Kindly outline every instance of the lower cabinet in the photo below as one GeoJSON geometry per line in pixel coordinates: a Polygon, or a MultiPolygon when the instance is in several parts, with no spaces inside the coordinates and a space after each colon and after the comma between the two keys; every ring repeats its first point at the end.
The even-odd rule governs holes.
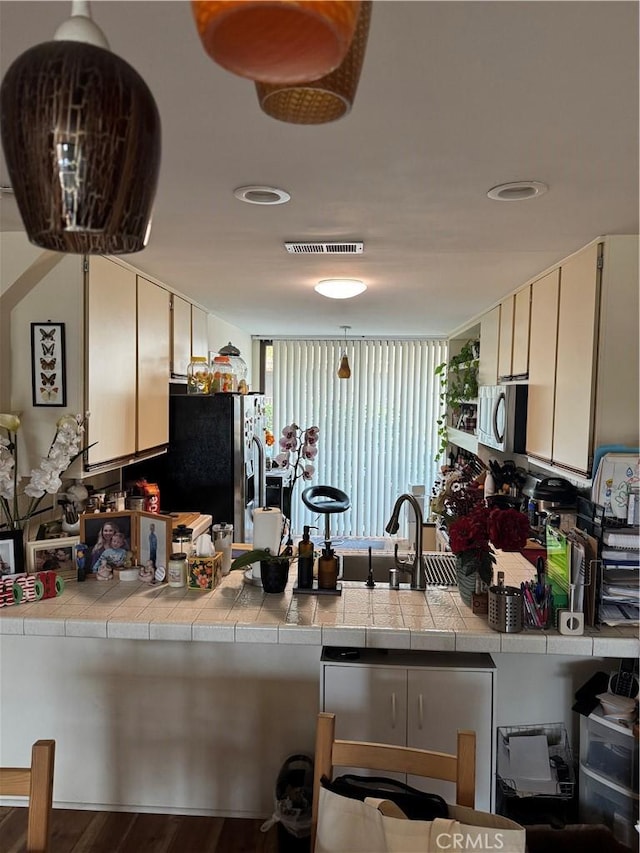
{"type": "MultiPolygon", "coordinates": [[[[324,647],[322,656],[321,709],[336,714],[336,735],[340,738],[379,742],[455,753],[457,730],[470,729],[476,731],[476,808],[487,811],[492,809],[494,761],[494,729],[495,665],[490,655],[440,652],[422,652],[324,647]]],[[[455,786],[450,783],[410,776],[407,780],[395,774],[409,784],[441,795],[449,802],[455,802],[455,786]]]]}

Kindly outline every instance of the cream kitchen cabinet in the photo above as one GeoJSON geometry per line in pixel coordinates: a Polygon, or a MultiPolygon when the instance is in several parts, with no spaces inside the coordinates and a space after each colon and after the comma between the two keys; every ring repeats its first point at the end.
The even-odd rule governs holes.
{"type": "Polygon", "coordinates": [[[555,375],[557,344],[556,334],[559,292],[560,272],[557,268],[533,283],[532,288],[529,372],[526,449],[528,454],[550,462],[552,457],[554,417],[555,375]]]}
{"type": "MultiPolygon", "coordinates": [[[[475,730],[477,752],[476,809],[491,810],[494,757],[493,741],[495,681],[495,664],[489,655],[436,652],[385,651],[370,649],[338,649],[328,646],[322,653],[321,709],[336,714],[336,737],[404,745],[446,752],[456,752],[457,729],[475,730]]],[[[455,802],[454,784],[410,776],[407,783],[440,794],[449,802],[455,802]]]]}
{"type": "Polygon", "coordinates": [[[481,317],[480,324],[480,350],[478,384],[482,386],[491,386],[498,384],[498,360],[500,325],[500,317],[501,307],[498,305],[481,317]]]}
{"type": "Polygon", "coordinates": [[[527,455],[589,478],[595,447],[606,444],[638,445],[638,382],[638,238],[634,236],[612,236],[595,241],[565,261],[555,270],[533,284],[527,444],[527,455]],[[552,357],[555,345],[555,367],[552,357]]]}
{"type": "Polygon", "coordinates": [[[502,380],[526,378],[528,373],[530,310],[530,286],[526,286],[501,302],[498,356],[498,378],[502,380]]]}
{"type": "Polygon", "coordinates": [[[90,469],[113,460],[132,457],[136,450],[136,272],[102,257],[90,257],[85,283],[86,349],[85,394],[86,410],[90,412],[86,432],[87,443],[91,445],[86,458],[86,467],[90,469]]]}
{"type": "Polygon", "coordinates": [[[169,340],[170,328],[169,291],[138,275],[137,280],[137,429],[136,451],[140,452],[167,445],[169,437],[169,393],[170,363],[169,340]]]}
{"type": "Polygon", "coordinates": [[[102,257],[90,257],[85,287],[86,342],[85,400],[90,416],[87,427],[87,443],[95,445],[88,450],[86,464],[88,470],[143,455],[161,447],[168,442],[169,362],[169,294],[167,290],[137,274],[131,268],[102,257]]]}
{"type": "Polygon", "coordinates": [[[199,356],[208,357],[209,353],[207,319],[207,313],[195,305],[191,305],[191,356],[199,356]]]}
{"type": "Polygon", "coordinates": [[[192,356],[208,357],[208,338],[207,313],[198,307],[176,294],[172,294],[170,310],[171,316],[171,376],[175,378],[182,378],[186,377],[187,368],[192,356]]]}
{"type": "Polygon", "coordinates": [[[172,293],[170,306],[171,316],[171,377],[186,377],[187,367],[191,359],[191,304],[186,300],[172,293]]]}

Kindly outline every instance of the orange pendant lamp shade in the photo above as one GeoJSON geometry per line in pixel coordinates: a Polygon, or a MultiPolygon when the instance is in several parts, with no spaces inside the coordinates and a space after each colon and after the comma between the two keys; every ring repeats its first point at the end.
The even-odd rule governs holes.
{"type": "Polygon", "coordinates": [[[338,67],[346,55],[354,34],[361,0],[192,0],[192,7],[198,31],[206,52],[219,64],[229,71],[252,80],[274,83],[289,83],[317,79],[338,67]]]}
{"type": "Polygon", "coordinates": [[[342,356],[337,374],[340,379],[349,379],[351,376],[351,371],[346,353],[342,356]]]}
{"type": "Polygon", "coordinates": [[[362,68],[370,23],[372,7],[372,0],[362,0],[355,33],[346,56],[337,69],[319,79],[290,85],[278,85],[256,82],[256,88],[260,106],[265,113],[278,120],[298,124],[322,124],[339,119],[349,113],[353,104],[362,68]]]}

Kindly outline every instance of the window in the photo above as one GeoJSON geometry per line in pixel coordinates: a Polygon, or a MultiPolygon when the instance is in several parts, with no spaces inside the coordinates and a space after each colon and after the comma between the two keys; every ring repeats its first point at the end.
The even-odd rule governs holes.
{"type": "Polygon", "coordinates": [[[283,427],[293,421],[303,428],[317,424],[320,430],[316,471],[311,483],[297,485],[293,503],[293,529],[298,534],[304,524],[319,525],[321,534],[325,523],[307,510],[300,498],[305,485],[332,485],[345,491],[351,497],[351,510],[331,517],[331,536],[382,536],[396,497],[416,485],[423,485],[429,497],[437,471],[435,459],[438,446],[436,422],[440,412],[439,385],[434,376],[434,368],[446,358],[446,342],[438,340],[359,340],[347,341],[347,350],[353,376],[348,380],[338,380],[336,372],[344,346],[344,340],[273,340],[273,428],[277,442],[283,427]]]}

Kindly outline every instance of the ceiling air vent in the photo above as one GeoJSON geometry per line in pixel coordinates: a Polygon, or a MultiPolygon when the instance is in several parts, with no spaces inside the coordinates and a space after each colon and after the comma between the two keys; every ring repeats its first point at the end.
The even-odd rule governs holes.
{"type": "Polygon", "coordinates": [[[285,247],[288,253],[295,254],[362,254],[364,246],[362,242],[285,242],[285,247]]]}

